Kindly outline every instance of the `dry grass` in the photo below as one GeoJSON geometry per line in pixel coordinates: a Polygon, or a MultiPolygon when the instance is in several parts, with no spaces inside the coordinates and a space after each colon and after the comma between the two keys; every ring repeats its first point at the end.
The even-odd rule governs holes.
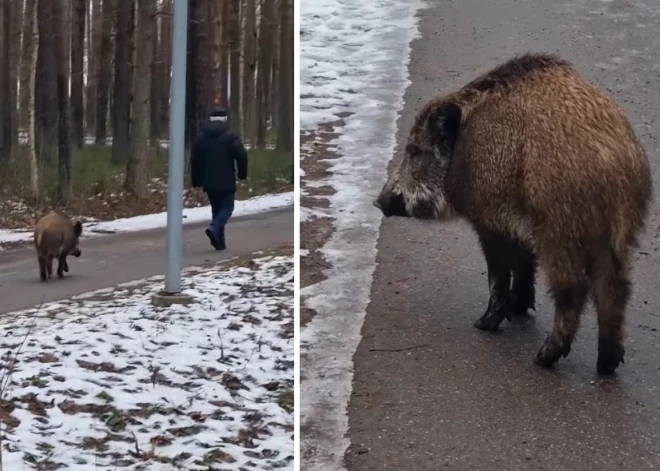
{"type": "MultiPolygon", "coordinates": [[[[116,165],[111,161],[109,148],[87,147],[74,152],[72,160],[72,190],[70,200],[63,209],[72,216],[107,220],[165,211],[167,195],[167,150],[153,151],[147,165],[147,198],[137,199],[123,190],[125,172],[124,165],[116,165]]],[[[27,155],[22,148],[9,163],[0,166],[0,228],[6,229],[30,227],[41,214],[54,207],[57,185],[57,162],[43,165],[41,171],[41,202],[32,202],[29,193],[29,165],[27,155]]],[[[293,155],[270,150],[251,150],[249,154],[249,165],[248,180],[239,183],[237,198],[243,199],[261,194],[291,191],[293,187],[293,155]]],[[[205,195],[191,190],[188,168],[186,168],[184,203],[189,207],[207,204],[205,195]]]]}

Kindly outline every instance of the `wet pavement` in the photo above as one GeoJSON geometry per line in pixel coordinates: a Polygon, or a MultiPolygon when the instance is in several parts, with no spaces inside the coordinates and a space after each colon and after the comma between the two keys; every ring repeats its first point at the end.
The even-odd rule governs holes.
{"type": "MultiPolygon", "coordinates": [[[[581,328],[570,355],[550,370],[540,369],[531,361],[551,328],[553,311],[542,276],[537,287],[537,313],[529,320],[504,323],[499,333],[477,331],[471,324],[486,308],[488,294],[485,263],[473,232],[463,223],[440,225],[400,219],[383,220],[370,303],[355,360],[354,390],[349,407],[350,447],[345,459],[348,471],[389,470],[648,470],[660,469],[660,254],[658,250],[658,206],[655,202],[635,265],[633,294],[627,317],[626,361],[615,378],[603,379],[596,375],[596,319],[591,305],[583,315],[581,328]]],[[[419,107],[433,96],[459,87],[475,76],[516,54],[528,52],[555,52],[572,61],[584,76],[605,90],[625,108],[652,161],[656,189],[660,181],[660,33],[660,4],[651,1],[585,0],[578,2],[555,0],[432,0],[428,9],[421,11],[421,39],[414,41],[410,70],[412,84],[405,94],[406,105],[399,123],[399,144],[403,143],[419,107]]]]}
{"type": "MultiPolygon", "coordinates": [[[[0,253],[0,314],[37,305],[42,301],[49,302],[151,276],[164,274],[165,264],[165,229],[146,231],[104,236],[81,240],[82,257],[78,258],[69,257],[70,272],[62,279],[55,278],[46,283],[40,281],[36,256],[32,245],[0,253]]],[[[228,249],[217,253],[210,245],[204,231],[208,223],[185,225],[183,235],[183,267],[205,265],[267,249],[293,241],[293,207],[252,215],[232,218],[227,226],[226,233],[228,249]]]]}

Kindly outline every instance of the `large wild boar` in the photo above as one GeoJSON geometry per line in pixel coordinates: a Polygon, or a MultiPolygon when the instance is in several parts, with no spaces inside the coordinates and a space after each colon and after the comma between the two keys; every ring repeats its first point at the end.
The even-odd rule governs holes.
{"type": "Polygon", "coordinates": [[[82,224],[79,220],[74,223],[64,214],[58,211],[51,211],[37,222],[34,233],[34,242],[39,264],[41,281],[46,281],[52,277],[52,269],[53,259],[58,259],[57,273],[60,278],[64,277],[64,272],[68,272],[69,268],[66,258],[69,254],[80,258],[81,252],[79,245],[79,239],[82,232],[82,224]]]}
{"type": "Polygon", "coordinates": [[[457,91],[429,102],[417,115],[399,168],[391,174],[374,204],[386,215],[441,220],[460,218],[468,221],[477,233],[487,264],[490,296],[486,312],[475,322],[475,327],[486,330],[496,329],[503,320],[535,308],[535,276],[537,264],[545,271],[555,306],[554,328],[535,358],[537,365],[550,366],[569,353],[587,297],[592,298],[598,314],[598,373],[613,373],[624,358],[623,329],[625,310],[631,289],[630,275],[633,249],[644,226],[652,196],[652,185],[649,161],[622,109],[579,75],[571,64],[554,55],[528,54],[513,59],[480,76],[457,91]]]}

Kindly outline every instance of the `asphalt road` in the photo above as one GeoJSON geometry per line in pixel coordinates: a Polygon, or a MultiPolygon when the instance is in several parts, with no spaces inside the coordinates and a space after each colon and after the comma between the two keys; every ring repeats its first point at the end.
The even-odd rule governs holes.
{"type": "MultiPolygon", "coordinates": [[[[0,314],[33,306],[40,303],[42,299],[46,302],[56,300],[134,280],[165,273],[165,229],[153,230],[92,238],[81,241],[82,256],[78,259],[69,257],[70,272],[62,279],[55,277],[45,284],[40,281],[36,256],[32,245],[0,253],[0,314]]],[[[227,227],[227,251],[216,252],[210,245],[204,231],[208,223],[184,225],[183,261],[185,267],[211,263],[271,248],[277,245],[293,241],[294,216],[292,207],[248,216],[232,218],[227,227]]]]}
{"type": "MultiPolygon", "coordinates": [[[[540,279],[537,313],[531,320],[503,324],[500,334],[474,330],[471,323],[483,313],[488,299],[485,262],[472,232],[464,224],[434,225],[399,219],[383,220],[378,247],[377,265],[361,343],[355,356],[355,381],[349,412],[351,446],[345,460],[349,471],[388,470],[628,470],[660,470],[660,256],[658,250],[658,207],[656,202],[636,263],[634,294],[628,311],[626,361],[614,379],[599,379],[596,374],[596,320],[591,306],[584,315],[580,332],[568,358],[560,360],[554,370],[543,370],[531,362],[551,327],[553,309],[540,279]]],[[[573,61],[585,76],[606,90],[626,109],[652,160],[656,190],[660,180],[660,152],[657,138],[660,122],[660,5],[654,0],[583,0],[576,2],[557,0],[430,0],[430,8],[422,11],[421,39],[414,41],[410,70],[412,83],[405,96],[406,105],[399,123],[399,149],[421,104],[436,94],[464,84],[468,79],[517,53],[532,51],[556,52],[573,61]]]]}

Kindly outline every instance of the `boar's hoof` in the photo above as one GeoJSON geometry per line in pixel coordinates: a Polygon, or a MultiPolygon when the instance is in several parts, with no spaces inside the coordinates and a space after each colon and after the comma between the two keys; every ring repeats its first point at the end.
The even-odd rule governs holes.
{"type": "Polygon", "coordinates": [[[613,374],[620,363],[624,363],[624,357],[625,351],[623,346],[609,339],[601,338],[599,340],[597,366],[597,373],[605,375],[609,375],[613,374]]]}
{"type": "Polygon", "coordinates": [[[535,361],[536,364],[543,367],[549,367],[555,364],[562,356],[565,357],[570,353],[571,348],[570,341],[558,339],[555,335],[550,334],[536,356],[535,361]]]}
{"type": "Polygon", "coordinates": [[[511,321],[511,310],[508,303],[503,303],[495,307],[490,305],[481,318],[480,318],[473,324],[476,329],[485,330],[491,331],[497,329],[504,319],[511,321]]]}

